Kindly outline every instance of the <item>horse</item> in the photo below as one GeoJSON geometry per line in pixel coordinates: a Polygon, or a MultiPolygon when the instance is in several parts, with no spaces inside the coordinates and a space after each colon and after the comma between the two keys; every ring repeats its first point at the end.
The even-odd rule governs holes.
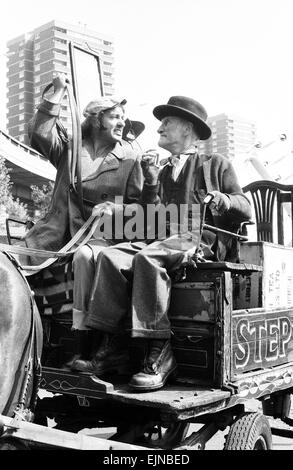
{"type": "Polygon", "coordinates": [[[16,260],[5,252],[0,252],[0,415],[12,416],[19,410],[28,414],[27,420],[33,420],[33,409],[36,403],[38,386],[41,375],[40,357],[42,349],[42,340],[43,336],[41,320],[29,285],[16,260]]]}

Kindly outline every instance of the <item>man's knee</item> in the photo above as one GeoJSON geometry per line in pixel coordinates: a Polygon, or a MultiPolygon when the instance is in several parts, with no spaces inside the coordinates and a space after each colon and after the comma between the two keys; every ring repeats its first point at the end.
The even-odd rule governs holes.
{"type": "Polygon", "coordinates": [[[94,267],[94,257],[92,251],[88,246],[84,245],[74,254],[73,263],[73,267],[75,279],[86,276],[88,276],[93,273],[94,267]]]}
{"type": "Polygon", "coordinates": [[[75,264],[79,267],[81,263],[88,263],[92,261],[93,261],[93,253],[90,247],[86,245],[84,245],[75,252],[73,259],[73,265],[75,265],[75,264]]]}

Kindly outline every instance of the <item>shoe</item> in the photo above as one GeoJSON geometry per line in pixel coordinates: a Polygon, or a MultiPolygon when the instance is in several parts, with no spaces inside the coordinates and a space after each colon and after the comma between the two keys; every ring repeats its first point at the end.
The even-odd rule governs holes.
{"type": "Polygon", "coordinates": [[[175,375],[177,366],[175,358],[172,351],[170,341],[168,340],[151,340],[149,344],[149,352],[145,358],[142,370],[131,378],[129,385],[131,388],[137,391],[151,391],[159,389],[163,387],[170,376],[175,375]]]}
{"type": "Polygon", "coordinates": [[[92,345],[94,337],[93,334],[94,332],[91,330],[74,330],[74,335],[76,340],[77,348],[76,353],[64,364],[63,368],[74,370],[74,365],[76,360],[81,359],[89,359],[91,356],[92,345]]]}
{"type": "Polygon", "coordinates": [[[101,344],[91,360],[87,360],[77,359],[74,364],[74,367],[76,371],[90,373],[98,376],[114,372],[121,374],[125,374],[129,373],[129,361],[130,363],[129,353],[125,343],[125,338],[120,335],[104,334],[101,344]]]}

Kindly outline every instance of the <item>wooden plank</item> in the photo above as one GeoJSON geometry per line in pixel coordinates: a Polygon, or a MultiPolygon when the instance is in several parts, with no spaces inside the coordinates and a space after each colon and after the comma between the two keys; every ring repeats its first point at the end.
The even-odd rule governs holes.
{"type": "Polygon", "coordinates": [[[229,271],[224,274],[224,281],[222,301],[223,304],[222,309],[222,325],[221,330],[222,338],[221,351],[222,367],[222,371],[221,386],[223,386],[226,382],[230,380],[231,372],[231,363],[232,337],[232,327],[231,329],[233,302],[233,286],[232,275],[229,271]]]}
{"type": "Polygon", "coordinates": [[[10,436],[32,442],[43,444],[45,444],[59,448],[63,448],[79,450],[147,450],[148,448],[140,446],[109,440],[106,439],[68,432],[31,423],[2,415],[0,415],[0,421],[4,425],[5,437],[10,436]]]}
{"type": "Polygon", "coordinates": [[[146,407],[158,408],[163,411],[185,409],[194,405],[199,406],[203,403],[209,402],[212,403],[228,397],[231,393],[209,386],[200,386],[196,384],[191,385],[183,385],[179,383],[168,383],[160,390],[149,392],[142,392],[138,393],[131,390],[126,382],[130,379],[122,376],[113,376],[110,383],[102,380],[97,381],[95,377],[88,374],[76,374],[61,370],[48,368],[44,368],[41,388],[51,392],[74,395],[79,397],[104,399],[108,400],[111,399],[131,405],[138,405],[146,407]]]}
{"type": "Polygon", "coordinates": [[[283,365],[256,371],[243,373],[238,375],[233,383],[237,391],[237,393],[231,396],[227,402],[227,406],[243,403],[248,400],[252,399],[256,399],[261,397],[278,391],[290,389],[292,390],[293,382],[293,362],[283,365]]]}
{"type": "Polygon", "coordinates": [[[232,356],[231,360],[232,378],[238,374],[251,370],[271,368],[275,366],[293,361],[293,309],[285,309],[281,310],[267,311],[261,309],[252,312],[248,311],[238,311],[233,313],[232,318],[232,356]]]}
{"type": "Polygon", "coordinates": [[[258,271],[262,271],[263,267],[257,263],[254,263],[246,262],[245,261],[241,263],[221,262],[212,262],[198,263],[196,267],[200,270],[212,270],[216,271],[218,270],[236,272],[242,272],[247,271],[245,272],[258,271]]]}

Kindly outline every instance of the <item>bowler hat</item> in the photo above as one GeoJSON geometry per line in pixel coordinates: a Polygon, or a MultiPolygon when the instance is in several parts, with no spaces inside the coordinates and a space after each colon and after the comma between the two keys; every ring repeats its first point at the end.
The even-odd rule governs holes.
{"type": "Polygon", "coordinates": [[[193,123],[194,127],[198,134],[200,140],[204,140],[208,139],[211,135],[211,131],[210,127],[206,123],[207,117],[207,113],[203,106],[198,102],[191,98],[186,97],[182,96],[171,96],[166,105],[159,105],[154,108],[153,113],[156,118],[160,120],[167,116],[176,116],[187,120],[193,123]]]}

